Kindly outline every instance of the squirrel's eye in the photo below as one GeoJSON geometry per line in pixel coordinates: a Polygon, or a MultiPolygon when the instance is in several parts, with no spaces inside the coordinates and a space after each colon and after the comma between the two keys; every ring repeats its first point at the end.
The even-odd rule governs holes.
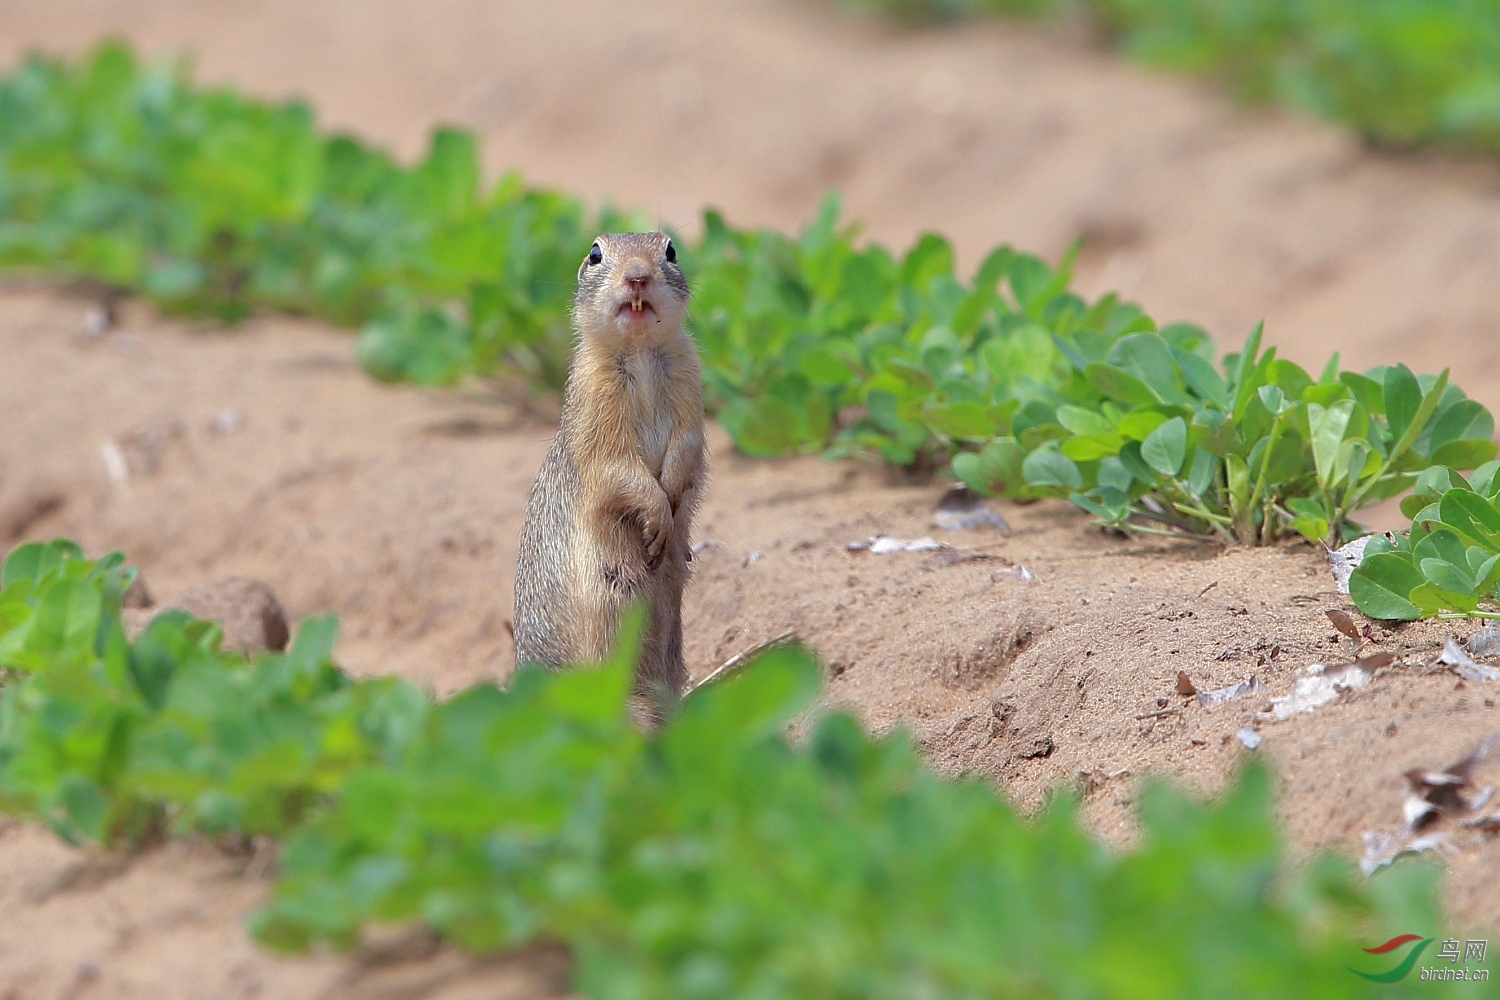
{"type": "Polygon", "coordinates": [[[590,250],[587,259],[590,265],[596,265],[602,263],[603,255],[602,249],[599,243],[595,241],[590,250]]]}
{"type": "Polygon", "coordinates": [[[677,256],[675,248],[672,242],[668,240],[665,247],[664,253],[665,259],[669,262],[675,262],[677,256]]]}

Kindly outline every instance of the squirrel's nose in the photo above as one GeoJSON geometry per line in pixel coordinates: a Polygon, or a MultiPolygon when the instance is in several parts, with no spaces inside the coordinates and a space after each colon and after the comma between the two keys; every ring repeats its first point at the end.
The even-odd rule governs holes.
{"type": "Polygon", "coordinates": [[[645,261],[633,261],[624,269],[623,278],[627,284],[638,291],[643,290],[651,282],[653,275],[650,267],[645,261]]]}

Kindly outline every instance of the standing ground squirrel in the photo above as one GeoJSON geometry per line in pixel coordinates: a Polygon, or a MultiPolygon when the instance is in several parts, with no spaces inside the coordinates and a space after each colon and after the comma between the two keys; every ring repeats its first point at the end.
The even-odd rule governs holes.
{"type": "Polygon", "coordinates": [[[631,600],[642,599],[650,606],[635,689],[641,695],[680,694],[686,681],[681,632],[681,596],[689,571],[691,522],[705,475],[702,396],[699,360],[692,340],[682,329],[690,293],[670,239],[662,233],[600,235],[580,266],[572,314],[578,335],[566,385],[560,426],[531,492],[522,533],[515,588],[516,661],[559,667],[601,658],[608,652],[622,612],[631,600]]]}

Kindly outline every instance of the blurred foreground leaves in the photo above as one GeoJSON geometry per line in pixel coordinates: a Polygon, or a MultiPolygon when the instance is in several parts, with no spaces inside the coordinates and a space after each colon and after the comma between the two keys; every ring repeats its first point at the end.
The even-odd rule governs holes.
{"type": "MultiPolygon", "coordinates": [[[[276,948],[353,944],[365,924],[423,921],[463,948],[482,952],[556,939],[572,948],[577,987],[593,998],[1171,998],[1424,996],[1419,982],[1379,988],[1345,970],[1364,942],[1403,932],[1437,933],[1432,868],[1399,864],[1368,883],[1335,856],[1294,865],[1279,842],[1268,770],[1249,765],[1218,801],[1204,805],[1157,781],[1140,792],[1141,840],[1124,853],[1107,849],[1084,834],[1073,795],[1054,795],[1036,817],[1022,816],[982,780],[944,781],[928,771],[905,733],[872,738],[847,714],[817,710],[821,668],[806,650],[782,647],[689,696],[658,733],[643,736],[626,711],[633,663],[628,640],[610,661],[558,674],[522,669],[504,689],[482,684],[439,702],[399,678],[353,680],[332,664],[333,620],[305,621],[287,653],[246,658],[220,650],[216,626],[167,610],[132,644],[120,630],[120,596],[133,574],[118,554],[90,561],[70,541],[16,548],[0,576],[0,802],[9,812],[40,818],[73,842],[119,844],[174,830],[282,836],[276,891],[251,920],[257,935],[276,948]],[[785,732],[794,717],[805,735],[792,743],[785,732]]],[[[1448,983],[1444,996],[1480,996],[1448,983]]]]}

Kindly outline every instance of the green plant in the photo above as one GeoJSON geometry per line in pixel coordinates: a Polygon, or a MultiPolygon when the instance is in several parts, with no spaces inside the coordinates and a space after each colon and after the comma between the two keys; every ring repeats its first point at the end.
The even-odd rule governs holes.
{"type": "Polygon", "coordinates": [[[1402,511],[1413,520],[1410,532],[1401,535],[1372,537],[1365,547],[1363,560],[1350,577],[1350,595],[1359,608],[1372,617],[1390,620],[1411,620],[1430,617],[1500,617],[1496,605],[1500,592],[1500,463],[1490,461],[1476,469],[1468,479],[1447,467],[1433,467],[1422,474],[1412,495],[1402,501],[1402,511]]]}
{"type": "Polygon", "coordinates": [[[1216,804],[1199,804],[1157,782],[1141,793],[1142,839],[1126,853],[1108,850],[1084,834],[1075,798],[1057,794],[1037,817],[1022,817],[984,781],[946,781],[929,772],[905,734],[868,737],[847,714],[811,712],[822,671],[806,650],[782,647],[691,695],[660,731],[647,737],[630,724],[627,703],[633,666],[629,636],[608,662],[561,673],[521,670],[504,689],[482,684],[438,703],[398,679],[352,680],[330,663],[331,620],[304,623],[289,653],[247,659],[220,651],[215,626],[164,611],[133,644],[121,632],[119,599],[132,574],[118,553],[91,562],[69,541],[19,546],[0,568],[0,804],[82,842],[126,843],[169,829],[284,835],[276,891],[251,922],[257,934],[280,949],[354,942],[367,923],[421,920],[460,946],[482,953],[547,938],[570,946],[578,988],[593,998],[822,997],[1393,997],[1419,994],[1418,984],[1383,991],[1344,969],[1359,947],[1352,935],[1437,927],[1431,867],[1399,864],[1368,883],[1332,856],[1293,865],[1279,848],[1268,772],[1252,765],[1216,804]],[[792,743],[784,732],[794,716],[808,735],[792,743]]]}
{"type": "Polygon", "coordinates": [[[1159,334],[1143,330],[1115,339],[1058,341],[1072,367],[1071,400],[1053,408],[1030,403],[1023,432],[995,439],[977,453],[957,456],[953,468],[970,485],[983,490],[1020,478],[1037,494],[1067,496],[1106,525],[1137,531],[1186,533],[1246,544],[1267,544],[1294,532],[1317,542],[1348,536],[1356,530],[1349,517],[1360,508],[1406,491],[1431,466],[1475,467],[1496,456],[1491,414],[1440,376],[1417,377],[1402,365],[1361,374],[1341,371],[1334,356],[1316,381],[1297,365],[1261,348],[1261,330],[1254,331],[1240,353],[1226,357],[1222,374],[1211,364],[1211,346],[1200,331],[1177,326],[1159,334]]]}
{"type": "Polygon", "coordinates": [[[425,698],[397,679],[353,683],[329,660],[336,628],[331,618],[304,622],[287,654],[263,655],[253,661],[220,650],[218,627],[171,609],[156,616],[133,644],[126,641],[119,615],[120,597],[133,575],[118,552],[90,562],[71,541],[20,545],[0,568],[0,668],[7,678],[0,696],[0,807],[43,818],[68,841],[110,844],[145,837],[168,820],[175,829],[279,834],[291,827],[357,763],[388,758],[425,708],[425,698]]]}
{"type": "Polygon", "coordinates": [[[1061,17],[1085,14],[1130,53],[1144,61],[1223,79],[1244,99],[1277,101],[1347,123],[1376,141],[1402,146],[1431,143],[1500,153],[1500,9],[1493,0],[839,0],[846,6],[875,10],[901,18],[939,20],[988,14],[1061,17]]]}
{"type": "MultiPolygon", "coordinates": [[[[968,281],[957,274],[950,244],[926,233],[903,256],[858,240],[831,196],[800,235],[735,229],[710,210],[701,237],[680,249],[695,288],[691,325],[703,359],[705,402],[743,451],[755,455],[867,452],[914,471],[950,470],[975,488],[1018,498],[1067,495],[1112,526],[1183,531],[1254,545],[1295,530],[1312,539],[1344,534],[1351,512],[1405,488],[1428,463],[1470,467],[1492,456],[1490,415],[1459,392],[1399,369],[1363,376],[1328,368],[1318,382],[1270,351],[1218,373],[1206,333],[1187,323],[1160,327],[1141,310],[1110,295],[1088,303],[1069,290],[1072,254],[1053,266],[1004,246],[988,254],[968,281]]],[[[560,386],[571,349],[567,278],[592,228],[627,224],[613,212],[590,216],[575,199],[527,188],[513,175],[484,190],[472,136],[439,129],[424,160],[409,169],[347,137],[324,137],[301,105],[272,107],[220,90],[196,90],[173,66],[140,66],[121,46],[107,44],[78,66],[33,58],[0,84],[0,265],[56,268],[145,292],[168,309],[232,318],[258,307],[282,308],[364,325],[356,353],[377,377],[445,384],[470,373],[511,372],[542,386],[560,386]]]]}

